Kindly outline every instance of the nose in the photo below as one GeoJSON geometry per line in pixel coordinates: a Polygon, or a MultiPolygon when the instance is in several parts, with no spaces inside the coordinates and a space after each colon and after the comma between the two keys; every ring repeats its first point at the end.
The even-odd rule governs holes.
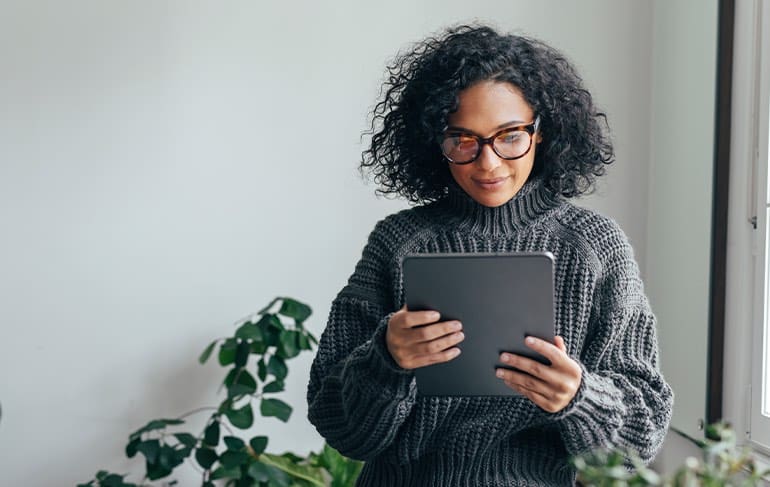
{"type": "Polygon", "coordinates": [[[502,164],[502,159],[495,153],[490,144],[485,144],[482,148],[481,152],[475,162],[477,163],[480,168],[486,171],[491,171],[495,169],[502,164]]]}

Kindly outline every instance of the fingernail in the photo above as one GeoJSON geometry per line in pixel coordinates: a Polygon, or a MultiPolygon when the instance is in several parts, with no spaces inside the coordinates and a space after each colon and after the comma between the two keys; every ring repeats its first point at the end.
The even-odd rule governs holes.
{"type": "Polygon", "coordinates": [[[462,329],[462,323],[458,321],[453,324],[453,329],[458,330],[462,329]]]}
{"type": "Polygon", "coordinates": [[[496,372],[496,376],[499,378],[503,378],[504,376],[504,372],[502,370],[498,369],[496,372]]]}
{"type": "Polygon", "coordinates": [[[529,345],[531,345],[535,343],[535,339],[532,337],[528,337],[525,339],[525,343],[529,345]]]}
{"type": "Polygon", "coordinates": [[[506,362],[507,362],[511,359],[511,355],[507,354],[508,353],[504,353],[502,354],[501,355],[501,361],[506,362]]]}
{"type": "Polygon", "coordinates": [[[429,316],[429,319],[436,321],[440,319],[440,314],[441,313],[433,311],[435,312],[431,312],[429,316]]]}

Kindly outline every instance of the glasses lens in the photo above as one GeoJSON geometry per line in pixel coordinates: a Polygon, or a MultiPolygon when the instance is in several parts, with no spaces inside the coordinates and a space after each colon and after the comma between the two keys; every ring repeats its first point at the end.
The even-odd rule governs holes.
{"type": "Polygon", "coordinates": [[[475,158],[478,151],[478,141],[472,136],[464,134],[448,134],[442,139],[441,147],[444,155],[453,162],[460,163],[467,162],[475,158]]]}
{"type": "Polygon", "coordinates": [[[529,148],[531,140],[530,135],[527,131],[518,129],[501,133],[494,140],[494,147],[496,151],[501,157],[508,158],[516,158],[521,156],[526,153],[529,148]]]}

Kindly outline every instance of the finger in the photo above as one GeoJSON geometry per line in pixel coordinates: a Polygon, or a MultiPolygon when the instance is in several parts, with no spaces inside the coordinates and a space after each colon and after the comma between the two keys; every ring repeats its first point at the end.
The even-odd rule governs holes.
{"type": "Polygon", "coordinates": [[[449,321],[436,323],[413,329],[415,336],[415,341],[420,342],[428,342],[461,330],[463,325],[459,321],[453,320],[449,321]]]}
{"type": "Polygon", "coordinates": [[[398,324],[400,328],[412,328],[437,322],[440,318],[440,313],[432,310],[427,310],[423,311],[404,311],[397,324],[398,324]]]}
{"type": "Polygon", "coordinates": [[[555,344],[562,352],[566,353],[567,351],[565,343],[563,338],[562,337],[557,335],[555,338],[555,344]]]}
{"type": "Polygon", "coordinates": [[[561,365],[567,357],[566,353],[559,348],[554,344],[536,337],[530,336],[525,339],[525,345],[529,348],[535,351],[549,360],[554,365],[561,365]]]}
{"type": "Polygon", "coordinates": [[[496,376],[508,385],[517,389],[526,390],[536,393],[546,398],[548,398],[554,394],[548,384],[537,378],[524,373],[502,368],[498,368],[496,372],[496,376]]]}
{"type": "Polygon", "coordinates": [[[444,363],[454,359],[461,354],[461,349],[455,347],[433,354],[420,356],[409,361],[409,367],[402,367],[404,368],[413,369],[441,363],[444,363]]]}
{"type": "Polygon", "coordinates": [[[509,353],[502,353],[500,356],[500,361],[505,364],[548,383],[558,383],[561,378],[558,372],[551,367],[528,357],[509,353]]]}
{"type": "Polygon", "coordinates": [[[421,354],[427,355],[441,352],[455,346],[464,340],[464,332],[458,331],[427,342],[424,342],[420,344],[418,349],[421,354]]]}

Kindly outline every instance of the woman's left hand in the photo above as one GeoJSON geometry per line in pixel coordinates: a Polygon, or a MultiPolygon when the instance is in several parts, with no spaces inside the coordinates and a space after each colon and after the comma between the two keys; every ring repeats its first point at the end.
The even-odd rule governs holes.
{"type": "Polygon", "coordinates": [[[523,372],[498,368],[496,374],[501,379],[511,388],[522,394],[544,410],[553,413],[559,412],[567,406],[576,394],[582,380],[582,371],[580,365],[568,356],[563,338],[556,335],[555,344],[533,337],[529,337],[524,341],[528,347],[550,360],[551,365],[546,365],[524,356],[507,353],[502,353],[500,357],[501,363],[515,368],[523,372]]]}

